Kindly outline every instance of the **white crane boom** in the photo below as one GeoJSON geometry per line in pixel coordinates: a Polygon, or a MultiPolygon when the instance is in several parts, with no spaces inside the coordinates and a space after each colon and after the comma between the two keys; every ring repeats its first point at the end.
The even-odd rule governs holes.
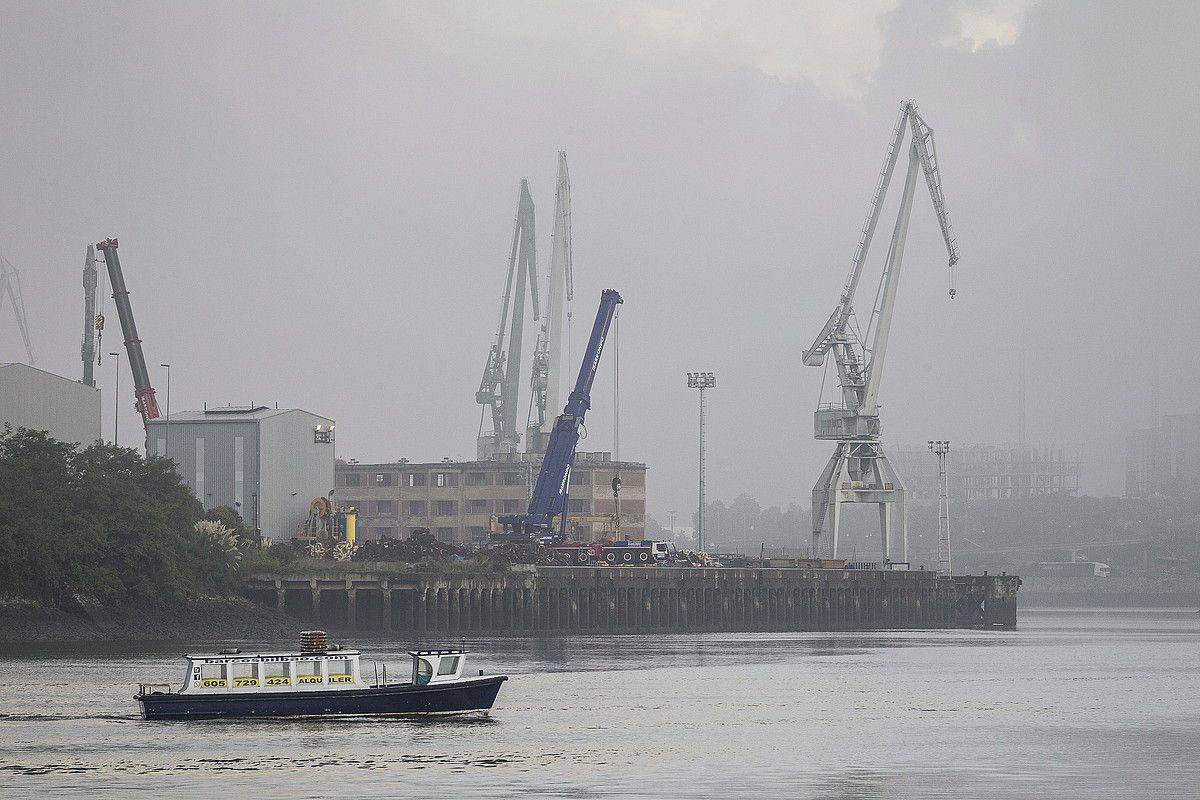
{"type": "Polygon", "coordinates": [[[565,150],[559,152],[550,268],[548,286],[548,311],[543,319],[535,351],[531,382],[533,401],[527,436],[527,449],[531,452],[543,452],[555,425],[555,411],[563,405],[562,390],[563,359],[565,354],[564,333],[566,306],[573,296],[570,181],[565,150]]]}

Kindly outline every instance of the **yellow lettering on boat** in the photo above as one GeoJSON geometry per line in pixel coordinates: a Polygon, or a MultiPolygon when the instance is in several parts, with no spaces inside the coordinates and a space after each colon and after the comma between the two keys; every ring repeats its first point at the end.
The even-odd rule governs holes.
{"type": "Polygon", "coordinates": [[[266,680],[266,686],[283,686],[290,685],[290,679],[287,677],[268,677],[266,680]]]}
{"type": "Polygon", "coordinates": [[[351,675],[328,675],[328,683],[352,683],[353,680],[351,675]]]}
{"type": "Polygon", "coordinates": [[[201,681],[201,688],[223,688],[227,686],[227,680],[211,678],[209,679],[205,679],[201,681]]]}
{"type": "Polygon", "coordinates": [[[258,686],[259,682],[256,678],[248,677],[234,678],[234,686],[239,687],[258,686]]]}
{"type": "Polygon", "coordinates": [[[297,683],[300,684],[318,684],[322,682],[320,676],[298,676],[297,683]]]}

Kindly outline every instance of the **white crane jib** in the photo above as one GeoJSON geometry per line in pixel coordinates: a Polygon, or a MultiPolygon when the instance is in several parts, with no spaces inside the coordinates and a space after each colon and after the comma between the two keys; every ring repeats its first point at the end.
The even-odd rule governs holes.
{"type": "Polygon", "coordinates": [[[32,366],[36,363],[33,354],[24,304],[20,284],[19,274],[15,266],[1,255],[0,257],[0,308],[3,308],[4,298],[8,297],[14,313],[19,331],[21,335],[27,356],[28,364],[32,366]]]}
{"type": "Polygon", "coordinates": [[[534,353],[531,383],[533,402],[527,433],[527,449],[531,452],[544,452],[551,432],[555,425],[556,413],[563,405],[561,389],[564,354],[564,328],[567,305],[573,298],[570,182],[565,151],[559,151],[548,292],[548,312],[543,319],[534,353]]]}
{"type": "Polygon", "coordinates": [[[932,129],[924,122],[911,101],[903,102],[848,275],[836,308],[810,348],[803,352],[802,361],[806,366],[823,366],[826,354],[833,352],[841,395],[839,403],[820,404],[815,414],[815,438],[839,443],[813,491],[813,555],[819,556],[824,533],[836,558],[841,505],[845,503],[875,503],[879,505],[883,558],[889,560],[893,507],[898,513],[904,560],[908,559],[904,487],[879,444],[881,428],[878,416],[878,397],[918,171],[923,171],[949,257],[949,297],[956,295],[955,274],[958,251],[946,211],[932,129]],[[907,129],[911,131],[908,166],[901,201],[877,295],[866,329],[861,331],[855,325],[854,297],[907,129]]]}

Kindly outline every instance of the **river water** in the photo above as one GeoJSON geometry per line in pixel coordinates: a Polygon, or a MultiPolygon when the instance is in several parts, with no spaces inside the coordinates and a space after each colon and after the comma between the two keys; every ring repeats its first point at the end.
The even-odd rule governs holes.
{"type": "MultiPolygon", "coordinates": [[[[732,634],[473,640],[468,668],[510,674],[490,718],[413,721],[398,720],[143,722],[131,698],[138,680],[178,683],[182,672],[177,652],[212,650],[211,644],[6,646],[0,653],[0,797],[91,797],[99,793],[177,798],[208,797],[487,797],[1104,798],[1200,798],[1200,613],[1175,610],[1023,610],[1018,631],[916,631],[828,634],[732,634]]],[[[363,641],[365,669],[377,658],[401,675],[410,641],[363,641]]]]}

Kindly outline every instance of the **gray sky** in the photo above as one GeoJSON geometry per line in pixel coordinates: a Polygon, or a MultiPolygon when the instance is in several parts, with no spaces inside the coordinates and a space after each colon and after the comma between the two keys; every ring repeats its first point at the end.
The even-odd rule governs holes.
{"type": "MultiPolygon", "coordinates": [[[[694,507],[696,396],[684,387],[686,370],[716,371],[720,387],[710,395],[711,495],[804,504],[832,445],[810,437],[822,374],[799,360],[836,302],[900,100],[912,96],[937,134],[947,201],[962,252],[958,300],[946,300],[945,256],[927,194],[918,189],[882,396],[886,441],[896,448],[944,437],[966,444],[1015,441],[1020,342],[1027,352],[1027,418],[1031,443],[1082,447],[1086,492],[1121,492],[1124,435],[1146,422],[1156,378],[1162,413],[1195,411],[1200,180],[1200,4],[995,1],[991,2],[475,4],[0,3],[0,101],[6,124],[0,156],[0,251],[20,268],[38,366],[77,377],[85,245],[116,235],[149,364],[173,363],[172,406],[277,401],[338,419],[338,455],[366,460],[472,458],[479,417],[474,397],[497,317],[519,178],[528,177],[538,211],[540,269],[548,268],[556,150],[566,149],[571,165],[576,281],[574,353],[579,353],[602,287],[621,289],[621,455],[650,463],[650,513],[694,507]]],[[[612,449],[612,352],[597,386],[585,450],[612,449]]],[[[24,359],[10,308],[0,306],[0,361],[24,359]]],[[[141,442],[127,372],[122,378],[122,443],[141,442]]],[[[120,347],[119,325],[110,299],[104,352],[120,347]]],[[[873,297],[885,232],[859,296],[873,297]]],[[[114,376],[108,356],[97,374],[107,390],[114,376]]],[[[163,370],[152,373],[165,405],[163,370]]],[[[106,391],[105,436],[113,423],[106,391]]]]}

